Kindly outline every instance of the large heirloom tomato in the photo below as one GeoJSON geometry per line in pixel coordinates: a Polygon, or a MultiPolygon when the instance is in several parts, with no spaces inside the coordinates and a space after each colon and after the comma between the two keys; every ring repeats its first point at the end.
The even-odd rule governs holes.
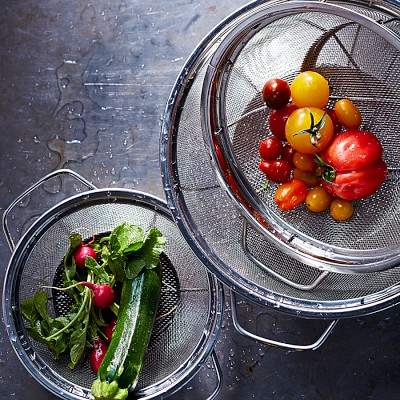
{"type": "Polygon", "coordinates": [[[377,191],[387,177],[387,167],[385,163],[382,159],[383,150],[380,141],[373,133],[367,131],[349,130],[340,133],[336,135],[326,150],[317,156],[318,174],[323,178],[323,186],[332,194],[343,199],[350,200],[356,200],[368,197],[377,191]]]}

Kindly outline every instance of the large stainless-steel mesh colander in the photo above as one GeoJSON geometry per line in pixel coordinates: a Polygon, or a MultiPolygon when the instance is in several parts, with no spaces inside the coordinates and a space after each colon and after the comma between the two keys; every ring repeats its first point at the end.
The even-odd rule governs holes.
{"type": "MultiPolygon", "coordinates": [[[[222,42],[237,25],[259,11],[267,9],[273,3],[257,1],[247,5],[230,16],[214,29],[198,46],[187,61],[172,91],[165,113],[161,134],[160,154],[165,192],[173,216],[189,244],[206,263],[207,267],[233,291],[253,301],[296,316],[316,318],[337,318],[352,317],[378,311],[398,303],[400,294],[400,266],[381,271],[369,272],[367,267],[361,274],[344,274],[329,270],[322,271],[292,257],[265,236],[256,224],[249,224],[244,208],[234,202],[220,171],[214,168],[215,159],[210,159],[210,145],[208,135],[203,135],[201,111],[205,108],[202,99],[205,76],[210,66],[210,61],[222,42]]],[[[398,18],[400,8],[391,3],[346,2],[349,6],[354,5],[381,18],[398,18]]],[[[374,227],[366,221],[366,228],[357,232],[352,228],[343,228],[342,224],[328,226],[332,233],[343,234],[341,229],[353,229],[352,236],[347,235],[351,241],[368,234],[373,241],[374,227]]],[[[387,204],[391,210],[380,209],[393,229],[397,216],[393,207],[399,201],[394,198],[394,204],[387,204]]],[[[255,87],[250,97],[255,97],[257,91],[255,87]]],[[[248,104],[240,98],[237,103],[248,104]]],[[[396,234],[394,229],[392,241],[396,234]]]]}
{"type": "Polygon", "coordinates": [[[276,246],[297,260],[321,269],[350,273],[378,271],[398,264],[400,260],[399,234],[400,196],[397,171],[400,165],[399,138],[400,112],[400,20],[397,9],[385,2],[339,1],[328,2],[306,1],[274,1],[261,4],[245,15],[221,40],[209,60],[202,88],[202,119],[205,136],[221,182],[248,220],[276,246]],[[339,223],[329,216],[329,212],[311,213],[304,205],[289,212],[280,211],[273,198],[278,185],[271,182],[265,190],[260,190],[266,179],[258,167],[260,159],[258,144],[269,135],[268,121],[271,110],[264,106],[260,92],[266,80],[277,77],[291,82],[300,72],[307,70],[318,71],[328,80],[331,88],[330,107],[340,98],[348,97],[358,106],[363,117],[361,129],[374,132],[384,147],[384,159],[389,169],[389,177],[377,193],[369,198],[355,202],[355,215],[345,223],[339,223]],[[260,224],[260,215],[265,222],[260,224]]]}
{"type": "MultiPolygon", "coordinates": [[[[15,247],[8,267],[4,284],[3,300],[4,320],[14,349],[28,371],[46,388],[64,399],[92,399],[90,388],[95,376],[90,367],[89,360],[85,359],[72,370],[67,367],[68,359],[55,360],[47,347],[36,342],[28,336],[25,323],[20,313],[20,303],[45,286],[59,286],[59,266],[69,246],[69,236],[72,231],[86,232],[90,239],[90,232],[97,234],[110,232],[121,223],[129,222],[140,226],[146,231],[155,225],[163,234],[168,242],[160,260],[163,268],[161,296],[157,314],[135,398],[166,398],[193,377],[211,353],[221,325],[223,301],[222,287],[209,273],[184,240],[172,219],[165,203],[155,197],[139,192],[121,189],[93,189],[68,198],[53,207],[44,214],[29,228],[15,247]]],[[[60,315],[68,309],[70,299],[63,294],[48,288],[52,316],[60,315]]],[[[9,220],[18,215],[18,204],[16,208],[6,212],[9,220]]],[[[55,177],[51,174],[44,182],[55,177]]],[[[56,171],[61,176],[63,171],[56,171]]]]}

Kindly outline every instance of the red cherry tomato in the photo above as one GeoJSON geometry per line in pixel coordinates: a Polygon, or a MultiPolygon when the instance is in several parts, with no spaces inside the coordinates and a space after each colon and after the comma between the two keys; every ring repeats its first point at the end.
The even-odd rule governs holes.
{"type": "Polygon", "coordinates": [[[281,159],[287,161],[293,169],[294,166],[294,162],[293,161],[295,150],[288,144],[286,144],[283,148],[281,156],[281,159]]]}
{"type": "Polygon", "coordinates": [[[281,154],[283,149],[283,145],[282,143],[278,138],[274,137],[270,137],[260,142],[259,151],[260,155],[263,160],[270,160],[277,159],[281,154]]]}
{"type": "Polygon", "coordinates": [[[334,133],[337,133],[341,131],[342,130],[342,126],[338,119],[338,118],[334,110],[333,109],[325,108],[324,111],[328,114],[332,121],[334,129],[334,133]]]}
{"type": "Polygon", "coordinates": [[[267,180],[277,183],[281,183],[285,182],[290,178],[291,172],[291,167],[289,163],[283,160],[279,159],[273,160],[266,161],[266,160],[261,161],[258,168],[266,175],[267,180]]]}
{"type": "Polygon", "coordinates": [[[322,153],[317,161],[319,174],[323,180],[323,186],[332,194],[346,200],[356,200],[368,197],[377,191],[387,177],[387,167],[385,162],[381,159],[383,151],[381,143],[373,133],[365,131],[349,130],[336,135],[326,150],[322,153]]]}
{"type": "Polygon", "coordinates": [[[295,178],[293,178],[288,181],[284,183],[279,186],[275,193],[275,201],[279,208],[283,211],[291,210],[300,204],[304,201],[307,195],[308,189],[306,185],[300,180],[295,178]]]}
{"type": "Polygon", "coordinates": [[[286,141],[285,130],[286,121],[289,117],[297,108],[294,104],[290,103],[280,109],[272,111],[269,118],[269,126],[272,134],[282,141],[286,141]]]}
{"type": "Polygon", "coordinates": [[[289,102],[291,95],[289,83],[279,78],[274,78],[267,81],[264,85],[262,89],[262,97],[264,101],[267,106],[273,109],[279,109],[285,106],[289,102]]]}

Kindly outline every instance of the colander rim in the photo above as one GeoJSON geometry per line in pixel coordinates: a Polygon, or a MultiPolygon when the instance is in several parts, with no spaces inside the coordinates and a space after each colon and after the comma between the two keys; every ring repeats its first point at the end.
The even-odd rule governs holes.
{"type": "Polygon", "coordinates": [[[208,269],[233,291],[252,301],[268,307],[277,308],[281,311],[298,317],[315,318],[340,318],[353,317],[376,312],[400,303],[400,288],[394,287],[375,294],[369,299],[363,298],[341,301],[325,302],[317,307],[314,301],[306,301],[302,299],[294,299],[289,296],[279,296],[271,290],[243,276],[234,269],[218,256],[199,230],[187,206],[183,189],[180,184],[179,167],[177,158],[178,128],[180,120],[180,114],[198,71],[206,62],[213,47],[217,45],[222,36],[244,16],[247,12],[251,12],[253,8],[262,5],[262,1],[253,1],[230,15],[214,28],[196,47],[182,68],[171,91],[164,113],[160,136],[160,151],[161,173],[166,198],[173,217],[180,230],[192,249],[203,261],[208,269]]]}
{"type": "MultiPolygon", "coordinates": [[[[275,246],[297,260],[318,269],[331,272],[359,274],[382,271],[397,266],[400,261],[400,247],[396,244],[366,249],[350,249],[322,242],[293,227],[271,210],[259,199],[258,195],[248,182],[241,169],[227,136],[226,123],[220,102],[223,101],[225,81],[220,75],[225,66],[230,66],[230,54],[232,42],[242,45],[257,32],[264,22],[265,17],[268,21],[299,12],[317,12],[321,11],[349,18],[380,34],[400,51],[400,37],[373,19],[339,5],[341,1],[337,4],[316,2],[312,0],[294,0],[287,2],[273,2],[268,6],[259,9],[247,19],[243,18],[220,42],[208,62],[202,89],[202,104],[201,113],[203,128],[203,134],[210,150],[212,163],[220,184],[236,206],[251,225],[261,233],[275,246]],[[235,184],[234,190],[226,178],[226,171],[235,184]],[[218,141],[219,149],[217,153],[215,141],[218,141]],[[260,223],[260,217],[267,223],[260,223]],[[222,155],[224,163],[219,160],[222,155]]],[[[364,2],[357,3],[366,6],[364,2]]]]}
{"type": "MultiPolygon", "coordinates": [[[[24,367],[40,384],[52,393],[62,398],[70,400],[77,400],[85,398],[91,399],[90,389],[71,383],[50,369],[39,354],[34,353],[33,349],[30,345],[31,339],[24,328],[23,332],[17,330],[15,318],[22,319],[18,311],[13,309],[13,304],[19,304],[12,299],[19,297],[13,290],[20,268],[14,268],[21,265],[19,260],[30,245],[44,233],[53,220],[60,218],[64,213],[73,211],[81,200],[85,205],[100,201],[114,202],[122,199],[126,202],[150,208],[173,222],[173,218],[166,202],[158,197],[138,190],[126,189],[104,188],[106,189],[95,189],[79,193],[67,198],[53,206],[37,219],[20,238],[12,252],[6,271],[3,284],[2,307],[4,321],[7,333],[14,351],[24,367]],[[66,390],[61,386],[70,387],[66,390]],[[46,374],[41,373],[42,369],[46,374]],[[51,380],[55,379],[56,383],[51,380]]],[[[135,393],[138,399],[152,399],[160,395],[169,396],[177,391],[197,373],[213,350],[222,324],[224,301],[224,294],[222,284],[206,268],[204,272],[207,279],[209,290],[209,301],[208,320],[197,343],[192,352],[175,371],[161,380],[147,387],[138,389],[135,393]]],[[[178,229],[176,234],[181,234],[178,229]]]]}

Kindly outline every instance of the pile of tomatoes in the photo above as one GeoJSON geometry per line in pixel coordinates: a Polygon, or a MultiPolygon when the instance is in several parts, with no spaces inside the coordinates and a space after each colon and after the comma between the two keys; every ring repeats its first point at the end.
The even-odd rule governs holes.
{"type": "Polygon", "coordinates": [[[279,184],[275,193],[275,201],[282,211],[290,210],[302,203],[312,212],[320,212],[329,210],[334,220],[347,220],[353,213],[353,201],[368,197],[377,191],[386,179],[388,168],[382,159],[383,151],[381,143],[373,133],[360,129],[362,118],[361,113],[353,102],[346,98],[336,101],[332,108],[328,107],[330,89],[328,81],[319,73],[312,71],[305,71],[296,76],[291,84],[279,78],[268,80],[263,87],[261,92],[264,103],[272,110],[269,119],[270,136],[261,141],[259,148],[260,158],[259,169],[265,174],[267,183],[271,181],[279,184]]]}

